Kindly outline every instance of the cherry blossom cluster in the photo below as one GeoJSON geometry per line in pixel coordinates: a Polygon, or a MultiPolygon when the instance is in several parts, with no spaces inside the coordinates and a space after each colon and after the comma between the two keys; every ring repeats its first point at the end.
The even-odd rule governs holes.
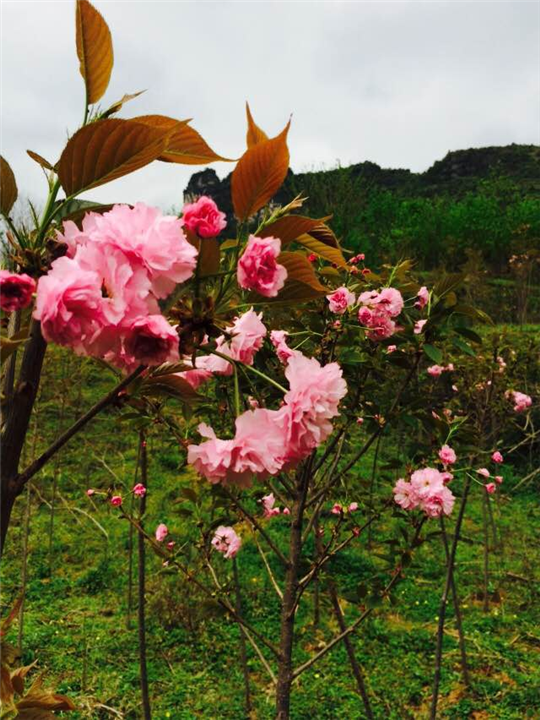
{"type": "MultiPolygon", "coordinates": [[[[404,306],[403,296],[396,288],[387,287],[379,291],[372,290],[361,293],[357,300],[359,304],[358,317],[359,323],[367,328],[367,337],[372,340],[379,341],[390,337],[399,329],[394,319],[400,314],[404,306]]],[[[356,297],[354,293],[344,286],[342,286],[326,296],[330,311],[337,314],[343,314],[350,308],[356,305],[356,297]]]]}
{"type": "Polygon", "coordinates": [[[435,377],[439,377],[445,372],[453,372],[455,369],[453,363],[449,363],[447,366],[443,366],[436,364],[431,366],[427,368],[427,372],[430,376],[435,377]]]}
{"type": "Polygon", "coordinates": [[[281,509],[275,505],[276,500],[274,494],[270,493],[269,495],[263,496],[259,502],[262,504],[263,510],[263,516],[266,518],[270,518],[280,514],[281,512],[285,515],[290,515],[290,509],[287,507],[285,507],[282,512],[281,509]]]}
{"type": "Polygon", "coordinates": [[[507,391],[505,395],[507,399],[514,403],[514,411],[518,413],[523,412],[527,409],[532,406],[532,400],[530,396],[526,394],[522,393],[518,391],[511,390],[507,391]]]}
{"type": "Polygon", "coordinates": [[[179,359],[178,334],[161,313],[158,302],[168,296],[177,285],[189,279],[195,269],[197,250],[187,241],[182,228],[182,221],[174,216],[165,216],[157,209],[138,203],[133,207],[118,204],[105,214],[87,213],[80,229],[73,221],[67,221],[56,239],[66,245],[66,255],[54,261],[48,274],[39,280],[34,318],[40,320],[44,337],[49,341],[70,347],[77,353],[102,358],[120,367],[129,368],[139,364],[155,365],[179,359]]]}
{"type": "Polygon", "coordinates": [[[281,240],[273,237],[259,238],[251,234],[243,254],[238,262],[237,271],[237,279],[240,287],[254,291],[265,297],[275,297],[284,286],[287,275],[286,267],[277,263],[277,258],[281,251],[281,240]]]}
{"type": "MultiPolygon", "coordinates": [[[[234,319],[232,325],[225,327],[225,333],[216,338],[215,347],[215,352],[220,354],[212,354],[196,357],[193,369],[180,372],[178,375],[187,381],[192,387],[196,388],[210,379],[214,374],[229,376],[233,374],[233,363],[220,355],[228,357],[233,361],[238,361],[248,365],[252,365],[255,354],[261,347],[267,330],[262,321],[262,313],[257,313],[252,309],[234,319]]],[[[192,365],[191,357],[184,357],[186,364],[192,365]]]]}
{"type": "Polygon", "coordinates": [[[32,297],[36,287],[35,280],[26,274],[19,274],[13,273],[7,270],[0,270],[0,305],[1,309],[7,312],[11,312],[25,308],[32,302],[32,297]]]}
{"type": "Polygon", "coordinates": [[[444,482],[448,479],[448,474],[442,473],[437,469],[429,467],[413,472],[408,483],[403,479],[398,480],[393,490],[395,502],[407,511],[419,508],[429,517],[433,518],[451,514],[456,498],[444,482]]]}
{"type": "Polygon", "coordinates": [[[226,559],[231,559],[235,557],[239,550],[242,544],[241,538],[237,534],[232,527],[219,526],[216,531],[211,543],[215,549],[223,554],[226,559]]]}
{"type": "Polygon", "coordinates": [[[246,488],[254,476],[260,479],[275,475],[284,469],[294,466],[328,438],[332,431],[331,419],[337,416],[339,403],[346,393],[346,384],[342,376],[342,370],[336,362],[322,367],[316,359],[306,357],[297,351],[289,360],[284,372],[290,387],[279,410],[259,408],[245,412],[235,419],[235,438],[227,440],[217,438],[212,428],[202,422],[197,429],[206,442],[188,447],[188,462],[203,476],[213,483],[233,483],[246,488]]]}

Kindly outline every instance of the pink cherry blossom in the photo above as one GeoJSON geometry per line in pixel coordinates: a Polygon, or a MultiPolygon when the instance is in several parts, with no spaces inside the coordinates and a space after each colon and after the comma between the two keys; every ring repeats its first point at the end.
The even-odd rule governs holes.
{"type": "Polygon", "coordinates": [[[232,527],[219,526],[217,529],[213,539],[212,544],[217,551],[223,553],[225,558],[230,559],[234,558],[240,549],[242,542],[240,537],[236,533],[232,527]]]}
{"type": "Polygon", "coordinates": [[[157,541],[159,542],[163,542],[167,536],[168,534],[168,529],[166,525],[162,523],[160,523],[157,527],[155,531],[155,536],[157,541]]]}
{"type": "Polygon", "coordinates": [[[277,507],[275,507],[275,498],[272,492],[269,495],[263,496],[260,502],[262,503],[265,518],[269,518],[280,514],[280,509],[277,507]]]}
{"type": "Polygon", "coordinates": [[[406,510],[413,509],[418,506],[418,498],[410,482],[406,482],[403,478],[399,478],[393,490],[395,502],[406,510]]]}
{"type": "Polygon", "coordinates": [[[429,302],[429,292],[426,286],[422,286],[418,292],[416,297],[418,298],[414,305],[420,309],[424,308],[429,302]]]}
{"type": "Polygon", "coordinates": [[[452,480],[453,480],[454,476],[453,474],[447,471],[445,471],[441,473],[441,474],[444,484],[446,484],[452,480]]]}
{"type": "Polygon", "coordinates": [[[276,351],[276,353],[281,363],[286,364],[290,358],[295,354],[295,351],[290,349],[287,344],[286,338],[288,337],[288,333],[286,331],[272,330],[270,334],[270,339],[276,351]]]}
{"type": "Polygon", "coordinates": [[[447,445],[443,445],[438,454],[440,459],[443,464],[448,465],[454,464],[456,462],[457,458],[455,451],[451,447],[447,445]]]}
{"type": "MultiPolygon", "coordinates": [[[[266,328],[262,322],[262,313],[257,314],[252,307],[250,310],[235,319],[232,325],[225,328],[226,334],[218,337],[216,341],[216,350],[221,354],[248,365],[252,365],[254,357],[263,344],[263,340],[267,333],[266,328]]],[[[233,365],[225,359],[215,355],[210,355],[197,358],[195,368],[222,375],[233,375],[233,365]]]]}
{"type": "Polygon", "coordinates": [[[222,440],[216,437],[215,433],[212,428],[202,422],[198,427],[198,431],[201,436],[208,439],[199,445],[188,445],[188,463],[194,467],[197,472],[205,477],[213,484],[222,482],[227,478],[227,474],[231,463],[234,444],[234,440],[222,440]]]}
{"type": "Polygon", "coordinates": [[[133,207],[126,205],[115,205],[109,212],[101,214],[88,213],[83,220],[81,232],[76,232],[67,222],[64,227],[64,236],[58,235],[59,240],[65,239],[68,244],[96,244],[120,250],[130,259],[132,265],[140,265],[145,269],[152,284],[153,293],[159,298],[165,297],[172,292],[176,284],[184,282],[191,277],[196,265],[197,250],[187,241],[182,229],[182,221],[175,216],[162,215],[161,210],[138,203],[133,207]]]}
{"type": "Polygon", "coordinates": [[[343,511],[343,509],[341,505],[337,503],[335,503],[331,509],[331,511],[329,511],[333,514],[340,515],[343,511]]]}
{"type": "Polygon", "coordinates": [[[455,497],[449,488],[445,486],[444,487],[433,492],[421,501],[421,507],[428,516],[429,517],[438,517],[442,514],[447,515],[451,515],[455,501],[455,497]]]}
{"type": "Polygon", "coordinates": [[[362,417],[357,417],[356,422],[358,425],[362,425],[364,422],[364,418],[362,417]]]}
{"type": "Polygon", "coordinates": [[[498,475],[494,478],[497,484],[502,484],[503,480],[503,476],[498,475]]]}
{"type": "Polygon", "coordinates": [[[329,302],[329,307],[330,311],[337,314],[341,314],[345,313],[347,309],[355,304],[355,294],[347,289],[344,285],[325,297],[329,302]]]}
{"type": "Polygon", "coordinates": [[[498,451],[495,451],[492,455],[491,457],[492,461],[498,464],[503,463],[503,458],[502,454],[498,451]]]}
{"type": "Polygon", "coordinates": [[[146,487],[141,483],[137,483],[133,488],[132,490],[133,494],[139,497],[144,497],[146,493],[146,487]]]}
{"type": "Polygon", "coordinates": [[[421,334],[426,323],[427,323],[427,319],[422,319],[415,322],[413,330],[414,334],[421,334]]]}
{"type": "Polygon", "coordinates": [[[387,354],[391,354],[395,352],[397,350],[397,346],[395,345],[388,345],[386,349],[387,354]]]}
{"type": "Polygon", "coordinates": [[[495,493],[496,489],[496,487],[495,483],[494,484],[493,482],[485,484],[486,493],[491,494],[495,493]]]}
{"type": "Polygon", "coordinates": [[[244,252],[238,263],[237,272],[238,283],[242,288],[252,290],[266,297],[275,297],[284,285],[287,277],[287,271],[285,267],[278,264],[276,260],[281,250],[281,240],[272,237],[260,238],[251,235],[244,252]]]}
{"type": "Polygon", "coordinates": [[[354,512],[358,510],[358,504],[357,502],[353,502],[349,504],[348,509],[349,512],[354,512]]]}
{"type": "Polygon", "coordinates": [[[532,405],[532,401],[531,397],[525,394],[518,391],[507,391],[506,396],[509,399],[514,403],[514,411],[518,413],[524,411],[532,405]]]}
{"type": "Polygon", "coordinates": [[[176,544],[175,541],[170,541],[166,543],[166,547],[170,550],[172,550],[176,544]]]}
{"type": "Polygon", "coordinates": [[[89,497],[93,496],[95,494],[95,490],[91,488],[90,488],[86,490],[86,495],[89,497]]]}
{"type": "Polygon", "coordinates": [[[486,468],[481,468],[477,470],[477,474],[478,474],[485,478],[489,478],[490,477],[490,473],[488,469],[486,468]]]}
{"type": "Polygon", "coordinates": [[[126,333],[125,342],[125,349],[127,354],[133,357],[135,362],[153,366],[168,362],[176,362],[179,358],[179,341],[177,332],[162,315],[149,315],[133,322],[126,333]]]}
{"type": "Polygon", "coordinates": [[[111,505],[116,506],[120,506],[122,503],[122,497],[118,495],[115,495],[114,497],[113,495],[110,501],[111,505]]]}
{"type": "Polygon", "coordinates": [[[434,365],[427,368],[427,372],[430,376],[434,377],[438,377],[444,372],[445,368],[439,365],[434,365]]]}
{"type": "Polygon", "coordinates": [[[1,309],[7,312],[11,312],[22,309],[28,306],[32,300],[32,296],[36,289],[36,284],[35,280],[26,274],[19,274],[13,273],[7,270],[0,270],[0,305],[1,309]]]}
{"type": "Polygon", "coordinates": [[[225,213],[220,212],[216,204],[210,197],[202,196],[194,203],[184,205],[182,212],[182,218],[184,226],[201,238],[212,238],[217,236],[227,225],[225,213]]]}
{"type": "Polygon", "coordinates": [[[103,303],[100,278],[96,272],[84,270],[71,258],[63,257],[54,262],[48,275],[41,277],[38,283],[36,307],[34,311],[34,318],[41,321],[41,327],[44,338],[49,342],[70,346],[77,352],[83,352],[86,342],[90,342],[106,321],[102,307],[103,303]]]}
{"type": "Polygon", "coordinates": [[[283,515],[290,515],[291,513],[290,509],[287,507],[286,506],[283,510],[283,515]]]}
{"type": "Polygon", "coordinates": [[[296,462],[305,457],[316,447],[326,440],[332,432],[332,425],[330,420],[339,414],[338,405],[347,392],[347,387],[342,375],[342,370],[336,362],[323,366],[314,358],[308,358],[299,353],[289,359],[285,372],[290,388],[284,398],[285,403],[275,416],[275,420],[282,430],[284,437],[285,462],[296,462]]]}

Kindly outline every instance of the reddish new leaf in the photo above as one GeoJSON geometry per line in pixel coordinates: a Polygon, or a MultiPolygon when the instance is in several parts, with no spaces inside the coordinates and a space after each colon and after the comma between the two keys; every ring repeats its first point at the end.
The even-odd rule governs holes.
{"type": "Polygon", "coordinates": [[[267,204],[281,186],[287,174],[289,163],[289,153],[287,145],[287,136],[291,121],[276,138],[259,142],[248,149],[240,159],[233,173],[231,182],[233,206],[236,217],[241,220],[245,220],[267,204]]]}
{"type": "Polygon", "coordinates": [[[106,183],[135,171],[157,159],[165,149],[170,128],[156,128],[131,120],[107,119],[93,123],[82,128],[71,137],[60,158],[58,165],[58,175],[62,186],[68,196],[106,183]]]}
{"type": "Polygon", "coordinates": [[[86,90],[86,104],[89,105],[97,102],[103,95],[108,87],[113,65],[113,51],[111,34],[107,24],[101,15],[88,0],[77,0],[76,11],[76,45],[80,66],[80,72],[85,82],[86,90]]]}
{"type": "Polygon", "coordinates": [[[10,166],[4,158],[0,156],[0,210],[3,214],[8,215],[16,200],[18,195],[18,191],[14,174],[10,166]]]}

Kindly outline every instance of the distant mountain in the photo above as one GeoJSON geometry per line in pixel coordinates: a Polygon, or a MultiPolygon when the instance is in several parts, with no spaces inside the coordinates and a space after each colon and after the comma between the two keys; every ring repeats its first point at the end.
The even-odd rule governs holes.
{"type": "MultiPolygon", "coordinates": [[[[326,184],[335,188],[344,174],[367,189],[374,188],[385,189],[407,197],[419,196],[428,197],[446,194],[459,196],[475,189],[479,182],[493,176],[502,176],[513,180],[525,193],[540,197],[540,146],[511,144],[507,146],[474,148],[449,152],[442,160],[437,161],[424,173],[414,173],[406,169],[384,169],[375,163],[367,161],[343,168],[305,173],[294,173],[290,169],[284,184],[273,200],[279,204],[285,204],[301,191],[305,191],[315,183],[319,186],[326,184]]],[[[221,181],[213,169],[209,168],[192,175],[184,193],[184,198],[187,202],[201,195],[211,196],[228,217],[232,219],[232,208],[230,192],[230,174],[221,181]]]]}

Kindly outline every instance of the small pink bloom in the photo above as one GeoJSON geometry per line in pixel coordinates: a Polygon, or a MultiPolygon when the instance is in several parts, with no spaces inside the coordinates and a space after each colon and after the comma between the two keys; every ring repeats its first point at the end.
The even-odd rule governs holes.
{"type": "Polygon", "coordinates": [[[144,497],[146,493],[146,488],[142,483],[138,483],[133,487],[133,491],[132,489],[133,494],[139,497],[144,497]]]}
{"type": "Polygon", "coordinates": [[[225,213],[220,212],[215,202],[210,198],[206,196],[202,196],[194,203],[184,205],[182,212],[183,225],[201,238],[212,238],[217,236],[227,225],[225,213]]]}
{"type": "Polygon", "coordinates": [[[485,478],[489,478],[490,477],[490,473],[488,469],[486,468],[481,468],[477,470],[477,474],[478,474],[485,478]]]}
{"type": "Polygon", "coordinates": [[[288,337],[288,333],[286,331],[274,330],[270,332],[270,337],[272,344],[276,350],[276,353],[281,363],[286,364],[290,358],[294,355],[296,351],[292,350],[288,347],[286,338],[288,337]]]}
{"type": "Polygon", "coordinates": [[[502,484],[503,480],[503,476],[498,475],[494,478],[497,484],[502,484]]]}
{"type": "Polygon", "coordinates": [[[445,485],[452,480],[453,480],[453,474],[447,471],[441,473],[442,478],[445,485]]]}
{"type": "Polygon", "coordinates": [[[340,515],[343,511],[343,509],[341,505],[337,503],[335,503],[332,508],[331,511],[332,514],[340,515]]]}
{"type": "Polygon", "coordinates": [[[364,419],[363,417],[359,417],[356,419],[356,423],[359,425],[362,425],[364,423],[364,419]]]}
{"type": "Polygon", "coordinates": [[[354,293],[350,291],[344,286],[342,286],[330,294],[325,297],[329,302],[329,308],[331,312],[338,314],[342,314],[346,312],[348,308],[354,305],[356,298],[354,293]]]}
{"type": "Polygon", "coordinates": [[[449,372],[453,372],[455,368],[453,363],[449,363],[444,369],[444,370],[449,372]]]}
{"type": "Polygon", "coordinates": [[[356,256],[356,257],[358,261],[364,261],[365,259],[365,254],[363,253],[361,253],[356,256]]]}
{"type": "Polygon", "coordinates": [[[280,510],[278,507],[274,507],[275,503],[275,498],[272,492],[268,495],[262,497],[261,502],[263,506],[264,517],[269,518],[274,516],[280,514],[280,510]]]}
{"type": "Polygon", "coordinates": [[[112,497],[110,501],[113,506],[119,506],[122,504],[122,500],[121,496],[117,495],[116,495],[112,497]]]}
{"type": "Polygon", "coordinates": [[[424,326],[427,322],[427,319],[417,320],[414,326],[414,331],[413,329],[414,334],[421,334],[423,331],[424,326]]]}
{"type": "Polygon", "coordinates": [[[349,513],[350,512],[354,512],[358,510],[358,503],[356,502],[351,502],[348,508],[349,513]]]}
{"type": "Polygon", "coordinates": [[[418,503],[418,498],[411,484],[400,478],[397,482],[393,490],[395,502],[405,510],[417,507],[418,503]]]}
{"type": "Polygon", "coordinates": [[[491,494],[495,493],[496,489],[496,487],[495,483],[487,483],[485,486],[487,493],[491,494]]]}
{"type": "Polygon", "coordinates": [[[95,494],[95,490],[91,488],[90,488],[86,490],[86,495],[89,497],[93,496],[95,494]]]}
{"type": "Polygon", "coordinates": [[[284,286],[287,275],[286,267],[278,264],[276,260],[281,250],[281,240],[272,237],[260,238],[250,235],[245,251],[238,262],[237,273],[238,284],[245,289],[253,290],[266,297],[275,297],[284,286]]]}
{"type": "Polygon", "coordinates": [[[341,321],[337,320],[332,323],[332,327],[335,329],[339,329],[343,326],[342,325],[341,321]]]}
{"type": "Polygon", "coordinates": [[[443,367],[439,365],[434,365],[427,368],[427,372],[430,376],[435,377],[439,377],[444,371],[444,367],[443,367]]]}
{"type": "Polygon", "coordinates": [[[425,307],[428,303],[429,299],[429,292],[426,286],[422,286],[418,292],[417,295],[418,300],[415,303],[415,307],[421,309],[425,307]]]}
{"type": "Polygon", "coordinates": [[[503,463],[503,458],[502,454],[498,451],[496,451],[492,454],[491,458],[494,462],[498,464],[503,463]]]}
{"type": "Polygon", "coordinates": [[[371,272],[372,271],[368,268],[363,268],[362,271],[362,275],[366,276],[370,274],[371,272]]]}
{"type": "Polygon", "coordinates": [[[155,533],[156,540],[159,542],[163,542],[167,536],[168,534],[168,529],[166,525],[162,523],[157,526],[155,533]]]}
{"type": "Polygon", "coordinates": [[[176,331],[162,315],[149,315],[133,321],[129,329],[125,341],[125,349],[127,354],[133,357],[136,362],[148,365],[157,365],[167,362],[173,362],[179,360],[179,339],[176,331]]]}
{"type": "Polygon", "coordinates": [[[452,384],[452,389],[454,392],[458,392],[458,387],[454,384],[453,386],[452,384]]]}
{"type": "Polygon", "coordinates": [[[166,545],[169,550],[172,550],[176,544],[175,541],[168,541],[166,545]]]}
{"type": "Polygon", "coordinates": [[[217,529],[213,539],[212,544],[217,551],[223,553],[225,558],[229,559],[235,557],[241,546],[242,542],[240,537],[236,533],[232,527],[219,526],[217,529]]]}
{"type": "Polygon", "coordinates": [[[456,462],[457,458],[455,451],[447,445],[443,445],[438,454],[440,459],[443,464],[448,465],[454,464],[456,462]]]}
{"type": "Polygon", "coordinates": [[[26,274],[20,274],[12,273],[7,270],[0,270],[0,306],[5,312],[10,312],[27,307],[32,302],[32,296],[36,289],[36,281],[26,274]]]}
{"type": "Polygon", "coordinates": [[[397,350],[397,346],[395,345],[389,345],[386,349],[387,354],[390,354],[396,351],[397,350]]]}
{"type": "Polygon", "coordinates": [[[286,506],[283,510],[283,515],[290,515],[290,509],[287,507],[286,506]]]}
{"type": "Polygon", "coordinates": [[[350,274],[354,276],[358,275],[359,271],[358,268],[353,266],[354,267],[350,268],[350,274]]]}
{"type": "Polygon", "coordinates": [[[528,408],[532,405],[532,401],[531,397],[525,394],[518,391],[508,391],[505,394],[507,398],[514,402],[514,411],[518,413],[522,412],[528,408]]]}

